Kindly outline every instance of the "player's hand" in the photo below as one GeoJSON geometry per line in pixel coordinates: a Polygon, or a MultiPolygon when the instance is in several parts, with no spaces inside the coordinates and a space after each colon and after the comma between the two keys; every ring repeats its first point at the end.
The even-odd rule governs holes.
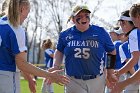
{"type": "Polygon", "coordinates": [[[106,79],[106,85],[110,90],[112,88],[112,84],[109,83],[108,79],[106,79]]]}
{"type": "Polygon", "coordinates": [[[114,70],[114,74],[119,78],[120,77],[119,70],[114,70]]]}
{"type": "Polygon", "coordinates": [[[125,87],[123,84],[123,82],[119,82],[117,83],[111,88],[111,92],[109,93],[121,93],[121,90],[122,92],[125,87]]]}
{"type": "Polygon", "coordinates": [[[59,70],[61,69],[54,67],[52,67],[47,70],[50,72],[51,72],[55,70],[59,70]]]}
{"type": "Polygon", "coordinates": [[[33,77],[33,79],[29,79],[28,82],[31,93],[36,93],[36,81],[33,77]]]}
{"type": "Polygon", "coordinates": [[[106,78],[110,84],[114,84],[114,83],[118,82],[118,78],[115,73],[114,70],[115,69],[107,69],[107,73],[106,78]]]}
{"type": "Polygon", "coordinates": [[[54,70],[56,71],[48,72],[49,73],[48,82],[52,82],[51,83],[53,82],[56,83],[60,85],[65,85],[70,82],[70,79],[64,75],[60,74],[65,70],[54,70]]]}
{"type": "MultiPolygon", "coordinates": [[[[52,72],[56,70],[58,70],[60,69],[56,67],[52,67],[48,69],[48,72],[52,72]]],[[[45,81],[45,83],[46,81],[49,86],[52,82],[48,77],[47,79],[46,77],[45,81]]]]}

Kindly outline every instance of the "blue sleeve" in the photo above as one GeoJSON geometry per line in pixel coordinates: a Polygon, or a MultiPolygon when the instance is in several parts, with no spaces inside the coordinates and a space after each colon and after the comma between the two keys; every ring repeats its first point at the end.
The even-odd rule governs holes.
{"type": "Polygon", "coordinates": [[[17,39],[15,34],[12,30],[9,36],[9,37],[11,44],[11,48],[12,52],[14,55],[20,53],[20,52],[17,40],[17,39]]]}
{"type": "Polygon", "coordinates": [[[57,44],[57,49],[61,52],[63,53],[64,51],[65,46],[64,45],[64,41],[65,39],[62,32],[61,31],[57,44]]]}
{"type": "Polygon", "coordinates": [[[1,25],[0,27],[1,31],[0,35],[1,33],[2,43],[3,43],[2,47],[7,50],[4,51],[8,51],[10,54],[14,55],[19,53],[20,52],[19,47],[18,45],[16,36],[14,32],[9,25],[5,24],[7,25],[1,25]]]}
{"type": "Polygon", "coordinates": [[[128,44],[124,44],[122,47],[123,50],[125,54],[126,58],[131,58],[131,54],[129,48],[128,49],[128,44]]]}
{"type": "Polygon", "coordinates": [[[102,27],[102,34],[101,32],[102,36],[101,38],[103,43],[106,53],[107,52],[112,52],[115,48],[115,47],[111,38],[109,34],[108,35],[108,31],[107,33],[102,27]]]}

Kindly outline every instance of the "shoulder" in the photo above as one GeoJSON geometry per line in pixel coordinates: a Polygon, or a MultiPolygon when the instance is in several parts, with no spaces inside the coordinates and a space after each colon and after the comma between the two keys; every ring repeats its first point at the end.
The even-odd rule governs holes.
{"type": "Polygon", "coordinates": [[[134,29],[134,31],[133,29],[129,35],[129,41],[134,41],[132,42],[136,41],[139,41],[140,39],[140,29],[134,29]]]}
{"type": "Polygon", "coordinates": [[[99,36],[103,37],[103,38],[109,35],[108,32],[103,28],[105,27],[101,27],[96,25],[91,25],[92,32],[93,30],[95,34],[96,33],[100,35],[99,36]]]}
{"type": "Polygon", "coordinates": [[[115,46],[119,46],[123,43],[119,40],[113,42],[115,46]]]}
{"type": "Polygon", "coordinates": [[[7,18],[8,17],[1,17],[0,20],[0,28],[2,31],[3,29],[5,33],[9,32],[7,33],[13,33],[14,32],[12,28],[11,27],[11,26],[8,21],[7,18]]]}
{"type": "Polygon", "coordinates": [[[129,37],[137,35],[138,32],[140,32],[140,30],[136,28],[137,29],[132,30],[130,34],[129,33],[129,37]]]}
{"type": "Polygon", "coordinates": [[[60,37],[64,37],[68,35],[69,34],[70,34],[75,30],[75,26],[72,27],[67,29],[60,32],[60,37]]]}
{"type": "Polygon", "coordinates": [[[128,41],[127,41],[122,44],[121,45],[123,48],[128,47],[128,41]]]}
{"type": "Polygon", "coordinates": [[[44,51],[46,52],[50,52],[55,51],[53,49],[49,48],[44,51]]]}
{"type": "Polygon", "coordinates": [[[105,31],[106,30],[102,27],[95,25],[91,25],[91,28],[95,30],[101,31],[105,31]]]}
{"type": "Polygon", "coordinates": [[[61,31],[61,33],[67,33],[72,31],[75,30],[75,26],[68,28],[65,30],[61,31]]]}
{"type": "Polygon", "coordinates": [[[49,48],[45,50],[45,54],[46,53],[49,55],[54,53],[54,50],[50,48],[49,48]]]}

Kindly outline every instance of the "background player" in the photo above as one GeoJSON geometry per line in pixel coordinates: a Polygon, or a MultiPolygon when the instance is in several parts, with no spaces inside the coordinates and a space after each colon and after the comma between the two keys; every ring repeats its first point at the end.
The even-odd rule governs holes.
{"type": "MultiPolygon", "coordinates": [[[[114,47],[115,45],[116,52],[116,56],[115,65],[114,69],[116,70],[121,68],[123,65],[121,62],[121,60],[119,52],[119,47],[122,43],[122,39],[124,36],[123,31],[122,33],[121,29],[117,29],[117,31],[114,27],[114,30],[109,32],[110,35],[113,41],[114,47]]],[[[110,93],[110,89],[108,88],[109,86],[105,88],[105,93],[110,93]]],[[[119,79],[119,81],[125,80],[123,79],[125,78],[124,75],[121,75],[119,79]]]]}
{"type": "MultiPolygon", "coordinates": [[[[52,67],[53,63],[54,51],[53,47],[54,49],[54,45],[52,41],[50,40],[52,39],[47,39],[43,41],[42,48],[43,48],[45,52],[44,51],[45,61],[46,67],[45,65],[46,69],[47,70],[52,67]]],[[[46,93],[47,90],[47,93],[54,93],[53,86],[52,82],[51,84],[47,84],[47,82],[45,78],[43,79],[42,88],[42,93],[46,93]]]]}
{"type": "MultiPolygon", "coordinates": [[[[139,66],[140,62],[140,43],[139,45],[140,37],[140,20],[139,22],[140,18],[140,4],[134,4],[130,9],[130,15],[133,22],[136,28],[137,27],[139,28],[137,29],[132,29],[132,30],[129,35],[129,41],[130,51],[132,55],[132,58],[128,61],[130,62],[127,62],[125,66],[123,66],[120,70],[116,71],[116,73],[118,76],[122,74],[127,72],[128,71],[132,68],[138,63],[139,67],[140,65],[139,66]]],[[[123,90],[127,85],[128,87],[128,85],[140,80],[140,73],[139,68],[131,77],[121,82],[118,82],[113,89],[111,93],[118,93],[123,90]]],[[[120,23],[121,27],[125,26],[126,25],[131,25],[126,21],[124,21],[120,23]]],[[[125,17],[125,19],[128,19],[128,17],[125,17]]],[[[126,32],[127,33],[130,31],[126,32]]]]}

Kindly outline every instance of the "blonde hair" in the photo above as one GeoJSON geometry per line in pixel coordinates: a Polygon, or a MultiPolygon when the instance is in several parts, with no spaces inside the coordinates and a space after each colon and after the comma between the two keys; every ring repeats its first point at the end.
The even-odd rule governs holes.
{"type": "Polygon", "coordinates": [[[133,17],[137,17],[135,16],[140,15],[140,3],[136,3],[138,4],[133,4],[131,8],[130,9],[130,15],[133,17]]]}
{"type": "Polygon", "coordinates": [[[8,13],[8,17],[9,21],[14,27],[18,27],[20,24],[20,6],[23,5],[29,5],[29,1],[27,0],[10,0],[9,4],[8,13]]]}

